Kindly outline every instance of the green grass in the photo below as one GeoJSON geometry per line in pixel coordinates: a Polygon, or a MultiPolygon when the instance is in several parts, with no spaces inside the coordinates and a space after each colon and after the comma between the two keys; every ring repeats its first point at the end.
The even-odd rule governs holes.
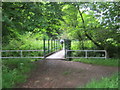
{"type": "MultiPolygon", "coordinates": [[[[93,80],[86,85],[82,87],[77,87],[80,88],[118,88],[118,74],[114,74],[113,76],[109,77],[102,78],[101,80],[93,80]]],[[[76,61],[85,63],[98,65],[109,66],[119,66],[118,61],[120,60],[118,59],[86,59],[83,58],[79,59],[74,59],[71,61],[76,61]]]]}
{"type": "Polygon", "coordinates": [[[81,88],[118,88],[118,84],[119,82],[118,78],[118,74],[114,74],[113,76],[109,77],[102,78],[101,80],[93,80],[84,86],[82,87],[78,87],[81,88]]]}
{"type": "Polygon", "coordinates": [[[101,65],[108,66],[118,66],[119,65],[120,66],[118,63],[119,59],[90,59],[83,58],[79,59],[72,59],[72,61],[74,61],[81,62],[89,64],[101,65]]]}
{"type": "Polygon", "coordinates": [[[25,82],[27,77],[29,76],[27,75],[34,67],[35,69],[35,66],[32,62],[31,60],[33,59],[3,59],[2,62],[3,62],[2,75],[2,87],[5,88],[10,88],[17,87],[14,85],[25,82]]]}
{"type": "Polygon", "coordinates": [[[72,71],[68,70],[69,71],[65,71],[64,70],[63,75],[68,75],[72,73],[72,71]]]}

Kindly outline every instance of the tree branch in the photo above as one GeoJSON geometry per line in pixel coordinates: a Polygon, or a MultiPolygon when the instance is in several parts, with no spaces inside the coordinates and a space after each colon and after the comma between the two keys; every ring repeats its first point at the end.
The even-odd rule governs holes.
{"type": "Polygon", "coordinates": [[[82,20],[84,30],[85,34],[86,37],[90,40],[98,47],[101,49],[102,49],[104,48],[100,45],[90,37],[86,30],[85,23],[82,13],[80,10],[79,6],[77,6],[77,8],[79,12],[79,14],[82,20]]]}

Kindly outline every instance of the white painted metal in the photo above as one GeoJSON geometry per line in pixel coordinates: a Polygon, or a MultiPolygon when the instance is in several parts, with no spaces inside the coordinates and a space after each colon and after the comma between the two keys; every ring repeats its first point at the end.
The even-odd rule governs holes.
{"type": "Polygon", "coordinates": [[[86,52],[90,51],[94,51],[99,52],[99,51],[104,52],[107,50],[66,50],[69,51],[88,51],[86,52]]]}
{"type": "Polygon", "coordinates": [[[87,58],[87,51],[85,51],[85,58],[87,58]]]}
{"type": "Polygon", "coordinates": [[[43,57],[0,57],[1,58],[45,58],[43,57]]]}
{"type": "Polygon", "coordinates": [[[23,52],[38,51],[45,51],[43,50],[0,50],[0,52],[20,52],[20,57],[0,57],[1,58],[45,58],[43,57],[23,57],[23,52]]]}
{"type": "Polygon", "coordinates": [[[65,50],[66,52],[66,58],[107,58],[107,51],[105,50],[65,50]],[[85,57],[69,57],[67,56],[67,52],[71,52],[69,51],[78,51],[85,52],[85,57]],[[105,56],[103,57],[88,57],[88,52],[104,52],[105,54],[105,56]]]}
{"type": "Polygon", "coordinates": [[[24,51],[44,51],[42,50],[0,50],[0,52],[13,52],[24,51]]]}
{"type": "Polygon", "coordinates": [[[105,49],[105,58],[107,58],[107,51],[105,49]]]}
{"type": "MultiPolygon", "coordinates": [[[[87,58],[85,57],[65,57],[68,58],[87,58]]],[[[106,58],[104,57],[86,57],[89,58],[106,58]]]]}

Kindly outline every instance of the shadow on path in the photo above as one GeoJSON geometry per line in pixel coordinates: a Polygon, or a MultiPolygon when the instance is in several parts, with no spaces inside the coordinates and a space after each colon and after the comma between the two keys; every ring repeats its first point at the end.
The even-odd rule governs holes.
{"type": "Polygon", "coordinates": [[[57,60],[40,60],[42,61],[37,61],[36,63],[38,67],[31,73],[30,78],[19,88],[75,88],[79,86],[82,86],[91,81],[91,79],[101,79],[103,77],[109,76],[114,73],[117,72],[118,72],[118,67],[99,66],[95,65],[87,64],[76,62],[71,61],[57,60]]]}

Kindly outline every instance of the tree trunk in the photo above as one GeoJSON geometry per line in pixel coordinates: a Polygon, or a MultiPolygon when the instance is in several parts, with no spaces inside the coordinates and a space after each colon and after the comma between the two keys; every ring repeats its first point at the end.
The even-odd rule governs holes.
{"type": "Polygon", "coordinates": [[[101,49],[105,49],[95,41],[85,32],[85,34],[89,40],[91,40],[95,45],[101,49]]]}
{"type": "Polygon", "coordinates": [[[78,5],[77,8],[79,12],[80,16],[82,20],[84,31],[86,37],[90,40],[98,47],[101,49],[102,49],[104,48],[100,45],[98,44],[100,43],[98,43],[90,37],[87,33],[86,28],[84,24],[85,22],[81,12],[79,9],[80,9],[78,5]]]}
{"type": "Polygon", "coordinates": [[[84,51],[84,43],[82,38],[80,34],[77,34],[79,38],[79,42],[81,42],[81,47],[84,51]]]}

